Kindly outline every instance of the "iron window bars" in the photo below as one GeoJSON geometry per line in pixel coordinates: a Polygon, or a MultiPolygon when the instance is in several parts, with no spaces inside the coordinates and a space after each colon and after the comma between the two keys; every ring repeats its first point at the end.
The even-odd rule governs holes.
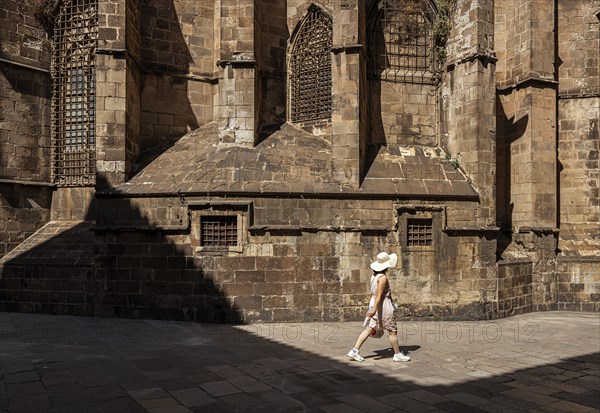
{"type": "Polygon", "coordinates": [[[385,81],[424,84],[434,84],[438,81],[433,30],[433,17],[435,12],[428,1],[414,0],[380,0],[375,6],[371,19],[371,29],[369,35],[370,56],[369,65],[369,71],[372,78],[380,79],[385,81]]]}
{"type": "Polygon", "coordinates": [[[237,216],[201,216],[201,230],[200,245],[204,247],[234,247],[238,245],[238,233],[237,216]]]}
{"type": "Polygon", "coordinates": [[[424,246],[433,246],[433,218],[407,218],[407,247],[424,246]]]}
{"type": "Polygon", "coordinates": [[[52,136],[52,176],[55,183],[62,186],[80,186],[93,185],[95,181],[95,66],[97,42],[97,0],[67,0],[62,6],[54,28],[52,70],[52,136]]]}
{"type": "Polygon", "coordinates": [[[316,6],[312,6],[305,17],[300,23],[291,49],[290,66],[291,101],[290,116],[292,122],[298,122],[331,118],[332,97],[331,50],[333,38],[332,20],[329,16],[316,6]]]}

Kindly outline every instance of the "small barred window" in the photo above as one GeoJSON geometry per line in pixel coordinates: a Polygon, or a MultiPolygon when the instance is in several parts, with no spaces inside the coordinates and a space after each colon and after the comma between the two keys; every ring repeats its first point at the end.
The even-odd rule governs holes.
{"type": "Polygon", "coordinates": [[[407,246],[411,247],[418,246],[433,246],[433,219],[429,218],[407,218],[407,246]]]}
{"type": "Polygon", "coordinates": [[[62,6],[54,28],[52,70],[53,85],[52,90],[52,173],[54,182],[62,186],[91,185],[95,183],[95,59],[97,44],[97,0],[66,0],[62,6]]]}
{"type": "Polygon", "coordinates": [[[307,15],[300,23],[291,48],[290,67],[291,102],[290,117],[293,122],[298,122],[331,118],[332,97],[331,50],[333,38],[332,20],[329,16],[316,6],[312,6],[307,15]]]}
{"type": "Polygon", "coordinates": [[[380,0],[375,6],[371,16],[371,27],[369,35],[369,46],[370,52],[369,69],[371,77],[393,82],[420,83],[435,83],[436,59],[434,55],[433,17],[434,11],[429,1],[415,0],[380,0]]]}
{"type": "Polygon", "coordinates": [[[201,230],[200,245],[203,247],[234,247],[238,245],[238,233],[237,216],[208,216],[201,216],[201,230]]]}

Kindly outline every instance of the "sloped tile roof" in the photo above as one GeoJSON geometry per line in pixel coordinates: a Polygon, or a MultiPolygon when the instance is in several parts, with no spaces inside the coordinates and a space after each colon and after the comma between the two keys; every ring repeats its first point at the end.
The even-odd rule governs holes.
{"type": "Polygon", "coordinates": [[[72,266],[89,267],[93,266],[94,244],[93,222],[79,221],[50,221],[36,232],[3,257],[0,261],[0,265],[29,265],[52,266],[72,266]]]}
{"type": "Polygon", "coordinates": [[[359,189],[342,185],[333,178],[332,150],[329,142],[287,124],[253,148],[219,142],[217,125],[213,122],[184,136],[172,147],[162,154],[126,183],[97,193],[102,196],[118,195],[144,196],[178,194],[212,194],[235,193],[262,194],[318,194],[427,196],[438,197],[477,197],[477,193],[460,170],[455,169],[446,158],[444,152],[438,148],[383,146],[371,154],[372,161],[359,189]]]}

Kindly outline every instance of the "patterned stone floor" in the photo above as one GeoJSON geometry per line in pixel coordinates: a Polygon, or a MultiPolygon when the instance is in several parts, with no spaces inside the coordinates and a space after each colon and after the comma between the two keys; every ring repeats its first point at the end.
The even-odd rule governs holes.
{"type": "Polygon", "coordinates": [[[499,321],[463,322],[407,322],[399,324],[401,347],[413,357],[409,363],[393,363],[388,338],[367,340],[361,352],[366,360],[361,363],[348,360],[345,355],[362,329],[359,323],[323,323],[261,324],[238,327],[149,320],[134,320],[0,313],[0,413],[93,412],[127,413],[146,412],[444,412],[467,413],[534,412],[600,412],[600,314],[559,312],[529,314],[499,321]]]}

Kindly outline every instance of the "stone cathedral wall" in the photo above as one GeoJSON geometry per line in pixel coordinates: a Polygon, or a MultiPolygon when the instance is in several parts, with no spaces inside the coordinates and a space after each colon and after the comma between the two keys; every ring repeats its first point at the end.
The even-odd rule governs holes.
{"type": "Polygon", "coordinates": [[[0,258],[12,250],[50,219],[51,188],[50,181],[50,43],[43,27],[34,16],[34,7],[28,2],[6,0],[0,6],[0,258]]]}
{"type": "Polygon", "coordinates": [[[600,291],[600,124],[600,1],[558,2],[558,53],[561,63],[558,69],[558,136],[560,236],[558,241],[557,282],[558,308],[568,310],[598,310],[600,291]]]}
{"type": "Polygon", "coordinates": [[[379,251],[397,252],[400,262],[388,275],[403,318],[487,319],[545,310],[600,311],[600,203],[599,186],[600,0],[457,0],[452,3],[448,41],[438,83],[394,83],[369,77],[368,13],[372,0],[263,0],[99,0],[99,32],[96,80],[97,177],[95,186],[60,188],[51,183],[51,40],[29,3],[3,0],[0,9],[0,259],[0,310],[221,322],[339,321],[361,319],[368,294],[369,264],[379,251]],[[331,119],[290,123],[289,61],[293,34],[313,3],[332,19],[331,119]],[[237,244],[223,248],[202,246],[202,221],[209,216],[234,216],[237,244]],[[432,223],[427,245],[408,245],[408,224],[419,219],[432,223]]]}

